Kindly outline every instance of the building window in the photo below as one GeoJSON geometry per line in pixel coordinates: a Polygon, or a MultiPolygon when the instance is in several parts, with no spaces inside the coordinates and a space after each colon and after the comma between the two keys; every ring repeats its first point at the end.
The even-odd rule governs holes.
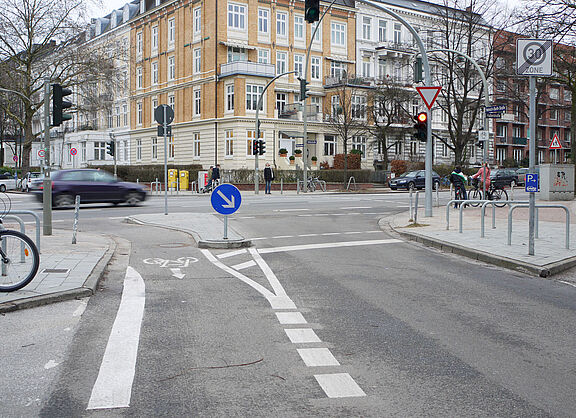
{"type": "Polygon", "coordinates": [[[271,52],[267,49],[259,49],[258,52],[258,63],[267,64],[271,63],[270,62],[269,57],[269,52],[271,52]]]}
{"type": "Polygon", "coordinates": [[[513,126],[513,137],[515,137],[519,138],[523,137],[523,133],[522,130],[523,130],[521,126],[513,126]]]}
{"type": "Polygon", "coordinates": [[[175,42],[175,19],[171,17],[168,21],[168,45],[173,47],[175,42]]]}
{"type": "Polygon", "coordinates": [[[341,46],[341,47],[345,46],[346,39],[345,32],[345,25],[340,23],[332,22],[331,25],[331,42],[332,46],[341,46]]]}
{"type": "Polygon", "coordinates": [[[143,71],[142,67],[138,66],[136,70],[136,88],[141,89],[143,86],[143,71]]]}
{"type": "Polygon", "coordinates": [[[232,47],[228,47],[228,62],[243,61],[247,61],[247,56],[246,51],[244,48],[232,47]]]}
{"type": "Polygon", "coordinates": [[[286,94],[284,93],[277,93],[276,96],[276,108],[279,114],[283,113],[286,105],[286,94]]]}
{"type": "Polygon", "coordinates": [[[116,127],[120,127],[121,125],[120,108],[121,107],[117,106],[115,108],[115,125],[116,127]]]}
{"type": "Polygon", "coordinates": [[[506,137],[507,127],[507,125],[503,124],[497,124],[496,129],[496,136],[499,137],[506,137]]]}
{"type": "Polygon", "coordinates": [[[346,71],[347,67],[345,63],[336,61],[332,61],[331,64],[330,72],[330,76],[336,78],[344,78],[346,74],[346,71]]]}
{"type": "Polygon", "coordinates": [[[95,142],[94,143],[94,160],[105,160],[106,152],[106,142],[101,142],[97,141],[95,142]]]}
{"type": "Polygon", "coordinates": [[[550,99],[557,100],[559,97],[559,88],[555,87],[551,87],[550,90],[549,95],[550,99]]]}
{"type": "Polygon", "coordinates": [[[128,107],[127,103],[124,103],[123,106],[123,124],[124,126],[128,126],[128,107]]]}
{"type": "Polygon", "coordinates": [[[384,20],[379,20],[379,26],[378,30],[379,36],[379,42],[385,42],[387,39],[387,33],[386,35],[387,27],[387,22],[384,20]]]}
{"type": "Polygon", "coordinates": [[[321,71],[320,73],[321,65],[321,57],[320,57],[315,56],[311,57],[311,79],[316,80],[320,80],[321,78],[321,71]]]}
{"type": "Polygon", "coordinates": [[[352,118],[360,119],[364,119],[365,118],[366,110],[366,98],[367,97],[363,96],[354,95],[353,97],[352,95],[351,106],[352,118]]]}
{"type": "MultiPolygon", "coordinates": [[[[255,111],[257,107],[258,103],[259,95],[263,93],[263,86],[253,85],[248,84],[246,87],[246,110],[255,111]]],[[[261,111],[263,106],[261,106],[260,109],[261,111]]]]}
{"type": "Polygon", "coordinates": [[[151,84],[153,85],[157,85],[158,83],[158,62],[153,62],[151,65],[151,84]]]}
{"type": "Polygon", "coordinates": [[[194,49],[194,65],[193,69],[195,74],[199,74],[201,71],[201,48],[198,48],[194,49]]]}
{"type": "Polygon", "coordinates": [[[332,117],[336,117],[340,114],[342,109],[341,109],[339,97],[338,95],[333,95],[331,98],[331,111],[332,117]]]}
{"type": "Polygon", "coordinates": [[[362,153],[362,159],[366,159],[366,137],[364,136],[352,136],[352,149],[361,151],[362,153]]]}
{"type": "Polygon", "coordinates": [[[294,57],[294,71],[296,71],[296,75],[299,76],[304,74],[303,68],[304,62],[304,57],[303,55],[295,54],[294,57]]]}
{"type": "Polygon", "coordinates": [[[142,157],[142,141],[141,139],[137,139],[136,142],[136,157],[137,161],[141,161],[142,157]]]}
{"type": "Polygon", "coordinates": [[[570,120],[571,122],[571,112],[570,110],[566,110],[564,113],[564,120],[569,122],[570,120]]]}
{"type": "Polygon", "coordinates": [[[297,40],[304,40],[304,18],[301,16],[294,16],[294,38],[297,40]]]}
{"type": "Polygon", "coordinates": [[[330,135],[326,135],[324,139],[324,155],[327,156],[334,156],[336,153],[336,142],[335,137],[330,135]]]}
{"type": "Polygon", "coordinates": [[[143,52],[143,34],[142,32],[138,32],[136,36],[136,52],[138,57],[141,57],[143,52]]]}
{"type": "Polygon", "coordinates": [[[142,102],[138,102],[137,105],[137,123],[138,125],[142,125],[143,121],[143,107],[142,102]]]}
{"type": "Polygon", "coordinates": [[[172,135],[168,137],[168,159],[172,159],[172,161],[175,157],[175,139],[174,135],[172,135]]]}
{"type": "Polygon", "coordinates": [[[168,59],[168,79],[169,81],[173,81],[175,78],[175,58],[174,56],[170,56],[168,59]]]}
{"type": "Polygon", "coordinates": [[[108,110],[107,115],[107,128],[109,129],[113,128],[113,122],[114,120],[112,110],[108,110]]]}
{"type": "Polygon", "coordinates": [[[276,73],[277,75],[282,74],[286,72],[287,60],[287,53],[285,52],[278,51],[276,55],[276,73]]]}
{"type": "Polygon", "coordinates": [[[239,30],[245,30],[246,26],[245,27],[246,17],[246,6],[242,5],[229,3],[228,6],[228,27],[239,30]]]}
{"type": "Polygon", "coordinates": [[[394,144],[394,150],[395,155],[402,155],[402,142],[398,141],[394,144]]]}
{"type": "Polygon", "coordinates": [[[394,43],[398,44],[402,42],[401,31],[401,24],[399,23],[394,23],[394,43]]]}
{"type": "Polygon", "coordinates": [[[151,120],[154,120],[154,116],[155,110],[158,106],[158,100],[159,99],[156,98],[152,99],[151,114],[151,120]]]}
{"type": "Polygon", "coordinates": [[[362,60],[362,73],[363,77],[371,77],[371,61],[370,57],[363,57],[362,60]]]}
{"type": "Polygon", "coordinates": [[[86,149],[87,151],[86,142],[82,142],[81,145],[81,161],[84,162],[86,161],[87,154],[86,149]]]}
{"type": "Polygon", "coordinates": [[[226,130],[225,133],[225,156],[228,157],[233,157],[234,154],[233,149],[234,143],[234,139],[233,130],[226,130]]]}
{"type": "Polygon", "coordinates": [[[158,138],[156,137],[152,137],[151,142],[151,156],[152,160],[157,160],[158,156],[158,138]]]}
{"type": "Polygon", "coordinates": [[[175,96],[172,94],[168,96],[168,105],[173,109],[171,110],[175,111],[175,96]]]}
{"type": "Polygon", "coordinates": [[[153,26],[151,32],[151,45],[152,53],[153,53],[157,52],[158,46],[158,26],[153,26]]]}
{"type": "Polygon", "coordinates": [[[276,33],[277,37],[281,37],[283,38],[287,37],[287,13],[281,12],[277,12],[276,19],[276,27],[277,25],[276,33]]]}
{"type": "Polygon", "coordinates": [[[267,9],[259,9],[258,12],[258,30],[260,33],[264,33],[266,34],[270,31],[268,30],[269,26],[269,10],[267,9]]]}
{"type": "Polygon", "coordinates": [[[226,86],[226,110],[229,111],[233,111],[234,109],[234,86],[235,85],[231,84],[226,86]]]}
{"type": "Polygon", "coordinates": [[[194,18],[193,19],[194,24],[193,28],[194,34],[198,35],[201,31],[202,27],[201,16],[202,12],[201,11],[201,7],[198,7],[194,9],[193,14],[194,18]]]}
{"type": "Polygon", "coordinates": [[[367,40],[371,40],[371,27],[372,19],[369,17],[363,17],[362,24],[362,31],[363,39],[367,40]]]}
{"type": "Polygon", "coordinates": [[[556,109],[551,109],[549,112],[549,119],[552,120],[557,120],[558,118],[558,110],[556,109]]]}
{"type": "Polygon", "coordinates": [[[129,146],[129,142],[130,141],[126,140],[124,142],[124,161],[128,161],[128,154],[129,146]]]}
{"type": "Polygon", "coordinates": [[[517,162],[521,161],[523,158],[523,151],[524,150],[515,148],[514,150],[513,148],[513,159],[517,162]]]}
{"type": "Polygon", "coordinates": [[[198,158],[201,156],[201,152],[200,145],[201,145],[200,140],[200,133],[196,132],[193,135],[193,154],[194,158],[198,158]]]}
{"type": "Polygon", "coordinates": [[[200,89],[196,89],[195,91],[194,89],[194,115],[196,116],[200,116],[201,114],[201,91],[200,89]]]}
{"type": "Polygon", "coordinates": [[[387,63],[386,59],[382,58],[379,58],[378,61],[378,72],[379,78],[385,78],[387,74],[387,63]]]}

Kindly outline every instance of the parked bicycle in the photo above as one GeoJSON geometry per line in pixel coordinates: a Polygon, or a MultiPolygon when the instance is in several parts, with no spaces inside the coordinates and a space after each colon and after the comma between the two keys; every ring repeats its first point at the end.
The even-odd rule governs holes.
{"type": "MultiPolygon", "coordinates": [[[[495,185],[492,182],[488,190],[486,190],[486,200],[492,200],[496,201],[501,200],[508,200],[508,195],[506,191],[502,185],[495,185]]],[[[478,179],[472,179],[472,185],[473,189],[468,192],[469,199],[474,200],[482,200],[483,196],[483,191],[479,187],[479,183],[478,179]]],[[[495,202],[495,206],[500,207],[504,207],[507,205],[505,203],[499,204],[495,202]]],[[[471,205],[476,207],[480,205],[480,203],[471,203],[471,205]]]]}
{"type": "Polygon", "coordinates": [[[326,190],[326,182],[322,180],[321,180],[317,177],[309,177],[308,179],[307,190],[311,192],[313,192],[317,189],[322,190],[324,193],[326,190]]]}

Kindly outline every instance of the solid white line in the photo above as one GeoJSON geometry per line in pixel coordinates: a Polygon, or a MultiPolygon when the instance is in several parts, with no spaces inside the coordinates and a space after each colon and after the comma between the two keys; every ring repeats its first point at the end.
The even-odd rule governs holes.
{"type": "Polygon", "coordinates": [[[389,244],[396,243],[400,243],[403,241],[396,239],[385,239],[381,240],[356,241],[340,242],[325,243],[313,244],[307,244],[290,246],[276,247],[267,248],[256,250],[261,254],[292,251],[302,250],[319,249],[342,247],[361,246],[368,245],[389,244]]]}
{"type": "Polygon", "coordinates": [[[256,249],[250,247],[249,252],[253,257],[255,261],[259,266],[264,273],[270,284],[275,292],[276,296],[287,296],[287,295],[284,289],[277,278],[274,273],[268,265],[263,259],[256,249]]]}
{"type": "Polygon", "coordinates": [[[216,256],[220,259],[231,257],[242,254],[246,253],[246,249],[239,249],[241,250],[237,250],[229,252],[223,253],[216,256]]]}
{"type": "Polygon", "coordinates": [[[281,324],[285,325],[302,324],[306,324],[307,322],[303,316],[302,313],[298,312],[276,312],[276,315],[280,323],[281,324]]]}
{"type": "Polygon", "coordinates": [[[305,214],[303,215],[296,215],[299,217],[311,217],[316,215],[309,214],[305,214]]]}
{"type": "Polygon", "coordinates": [[[120,219],[124,219],[127,217],[125,216],[120,216],[116,217],[108,217],[108,219],[113,220],[120,219]]]}
{"type": "Polygon", "coordinates": [[[285,331],[292,343],[317,343],[321,341],[314,331],[313,329],[307,328],[300,328],[298,329],[285,329],[285,331]]]}
{"type": "Polygon", "coordinates": [[[365,231],[364,233],[370,234],[371,233],[379,233],[383,231],[377,230],[372,230],[370,231],[365,231]]]}
{"type": "Polygon", "coordinates": [[[334,232],[330,232],[332,233],[323,233],[319,235],[325,236],[340,235],[343,233],[334,232]]]}
{"type": "Polygon", "coordinates": [[[268,237],[259,237],[255,238],[250,238],[251,241],[262,240],[268,239],[268,237]]]}
{"type": "Polygon", "coordinates": [[[145,303],[145,285],[143,279],[137,271],[128,265],[124,281],[124,287],[120,305],[108,342],[96,381],[93,387],[87,409],[99,409],[129,407],[138,351],[139,339],[145,303]]]}
{"type": "Polygon", "coordinates": [[[275,236],[271,237],[271,239],[275,239],[288,238],[292,238],[295,236],[288,235],[284,235],[282,236],[275,236]]]}
{"type": "Polygon", "coordinates": [[[565,281],[559,280],[559,282],[563,283],[570,286],[576,287],[576,284],[565,281]]]}
{"type": "Polygon", "coordinates": [[[332,354],[328,348],[305,348],[303,349],[297,349],[297,351],[300,355],[306,366],[311,367],[340,366],[340,364],[337,360],[332,354]]]}
{"type": "Polygon", "coordinates": [[[354,231],[352,232],[344,232],[343,234],[349,235],[352,234],[361,234],[365,232],[359,231],[354,231]]]}
{"type": "Polygon", "coordinates": [[[356,207],[345,207],[339,208],[340,210],[353,209],[370,209],[373,207],[358,206],[356,207]]]}
{"type": "Polygon", "coordinates": [[[329,398],[358,397],[366,396],[365,392],[361,389],[351,376],[347,373],[339,373],[335,374],[328,374],[314,375],[314,376],[326,394],[329,398]]]}
{"type": "Polygon", "coordinates": [[[232,268],[236,270],[240,270],[251,267],[256,265],[256,262],[252,260],[246,262],[238,264],[232,266],[232,268]]]}
{"type": "Polygon", "coordinates": [[[311,209],[305,208],[294,208],[292,209],[287,209],[273,210],[276,212],[280,212],[297,211],[308,211],[311,209]]]}

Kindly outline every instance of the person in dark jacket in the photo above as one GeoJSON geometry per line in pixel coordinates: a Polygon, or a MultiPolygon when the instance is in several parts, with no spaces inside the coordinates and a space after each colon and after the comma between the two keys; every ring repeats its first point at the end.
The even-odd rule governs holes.
{"type": "MultiPolygon", "coordinates": [[[[450,181],[454,186],[455,190],[459,189],[462,199],[466,200],[467,198],[466,184],[468,180],[466,176],[462,171],[460,167],[456,167],[450,176],[450,181]]],[[[455,204],[455,207],[458,207],[458,204],[455,204]]]]}
{"type": "Polygon", "coordinates": [[[212,191],[212,187],[215,187],[220,178],[220,166],[218,163],[217,165],[211,168],[211,173],[210,178],[206,187],[208,191],[212,191]]]}
{"type": "Polygon", "coordinates": [[[265,190],[265,194],[271,194],[271,183],[274,178],[274,174],[272,168],[271,168],[269,163],[266,163],[264,170],[265,190]]]}

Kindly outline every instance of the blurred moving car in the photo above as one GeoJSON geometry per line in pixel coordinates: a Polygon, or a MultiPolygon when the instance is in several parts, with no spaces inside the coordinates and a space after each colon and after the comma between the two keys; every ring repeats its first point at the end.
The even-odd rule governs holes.
{"type": "Polygon", "coordinates": [[[519,183],[518,177],[515,169],[509,168],[502,169],[496,169],[491,171],[490,175],[490,179],[492,183],[496,186],[510,186],[512,187],[518,185],[519,183]]]}
{"type": "MultiPolygon", "coordinates": [[[[75,200],[75,196],[79,194],[81,203],[111,203],[115,204],[125,203],[131,206],[135,206],[146,199],[147,195],[146,190],[143,186],[135,183],[118,181],[112,174],[102,170],[92,169],[74,169],[72,170],[62,170],[51,175],[52,181],[52,205],[59,208],[65,208],[74,206],[75,200]]],[[[39,189],[32,188],[35,195],[38,201],[42,202],[43,198],[43,188],[41,183],[39,189]]]]}
{"type": "Polygon", "coordinates": [[[11,173],[7,172],[3,172],[5,173],[0,173],[0,192],[5,192],[8,190],[16,190],[17,182],[15,176],[11,173]]]}
{"type": "MultiPolygon", "coordinates": [[[[425,170],[417,170],[410,172],[404,173],[397,177],[389,181],[389,186],[392,190],[403,189],[409,190],[422,189],[425,187],[425,170]]],[[[433,171],[432,174],[433,176],[432,181],[434,190],[438,189],[440,182],[441,178],[437,173],[433,171]]]]}
{"type": "Polygon", "coordinates": [[[40,172],[28,172],[19,182],[19,189],[25,192],[29,192],[31,189],[33,180],[42,178],[43,180],[43,174],[40,172]]]}

